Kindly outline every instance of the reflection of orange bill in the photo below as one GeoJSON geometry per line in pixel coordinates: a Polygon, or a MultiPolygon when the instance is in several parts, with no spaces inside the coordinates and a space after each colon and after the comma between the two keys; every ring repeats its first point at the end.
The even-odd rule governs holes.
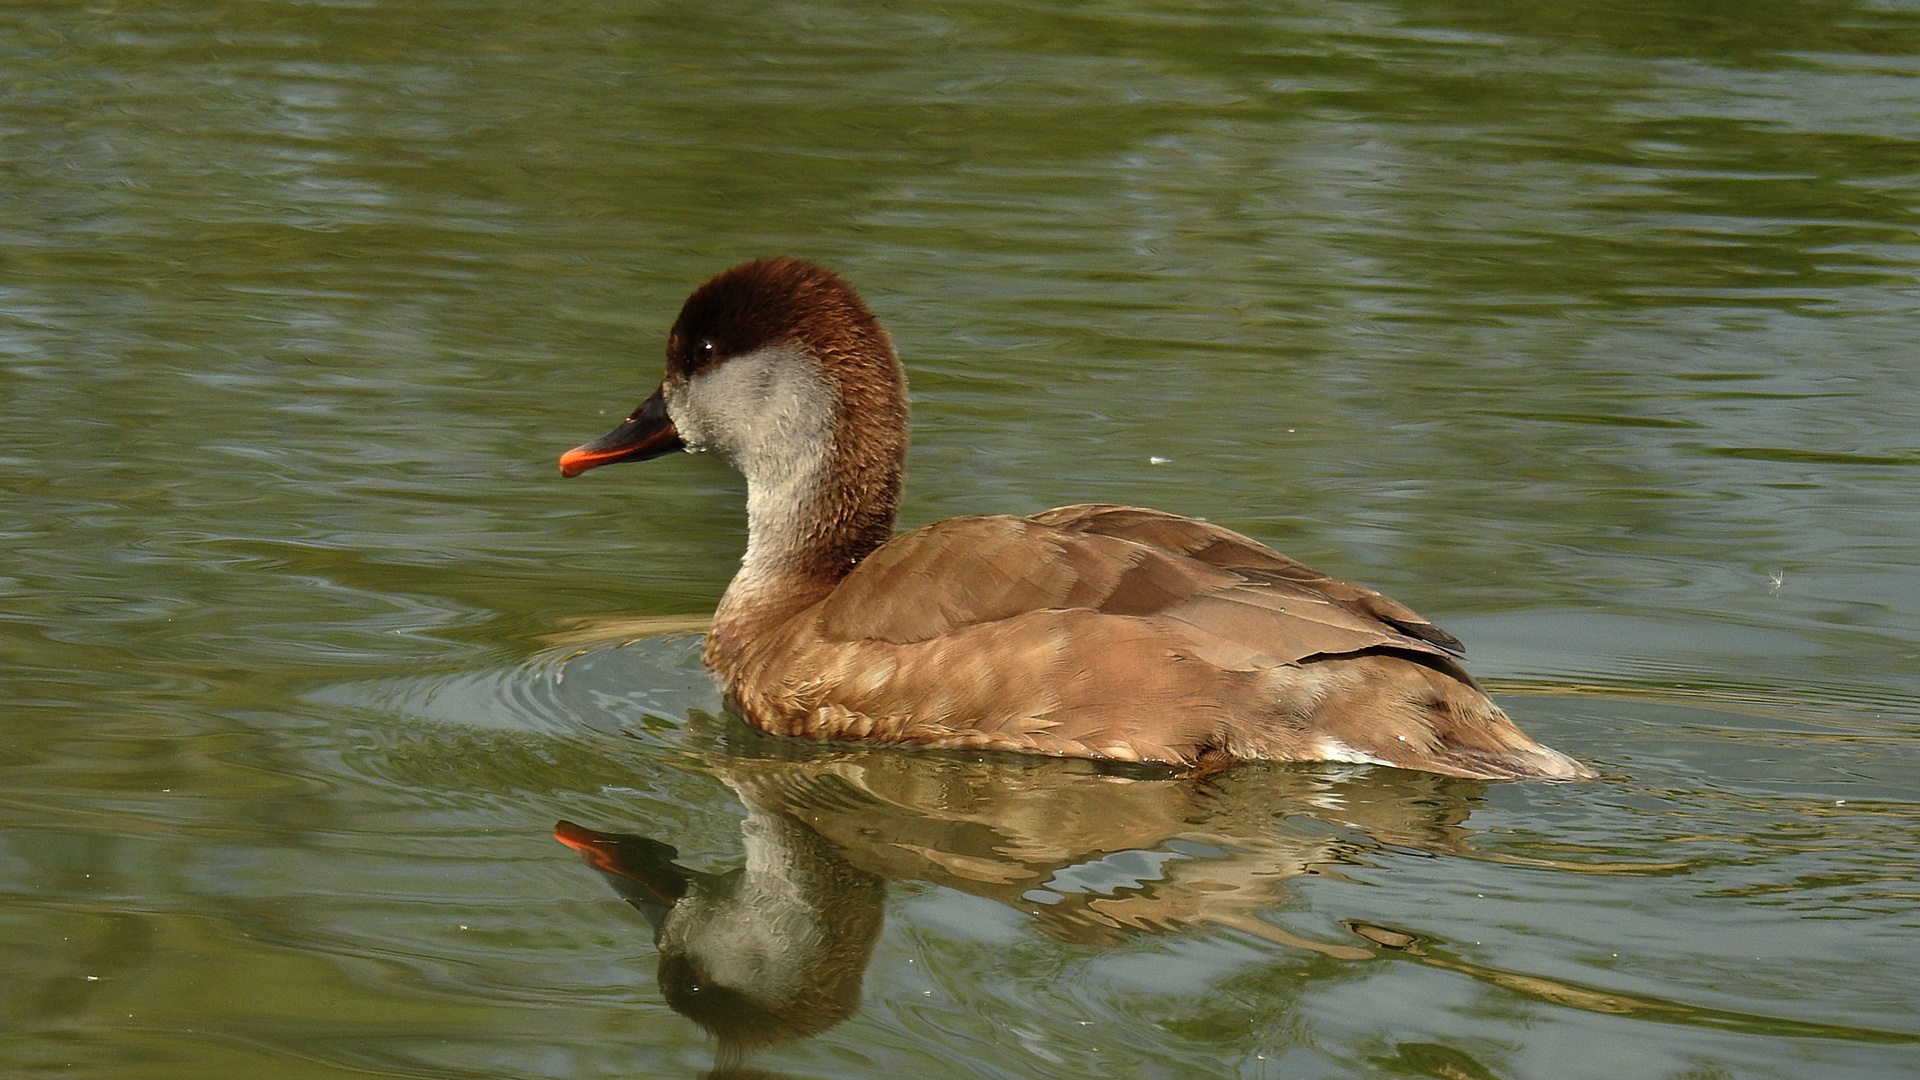
{"type": "Polygon", "coordinates": [[[670,906],[685,893],[686,877],[670,862],[678,853],[670,846],[644,837],[600,832],[563,820],[554,827],[554,838],[576,851],[590,867],[638,885],[646,898],[670,906]]]}

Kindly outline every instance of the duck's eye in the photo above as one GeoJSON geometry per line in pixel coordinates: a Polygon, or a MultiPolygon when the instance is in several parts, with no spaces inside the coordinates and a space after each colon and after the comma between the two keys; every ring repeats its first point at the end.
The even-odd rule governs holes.
{"type": "Polygon", "coordinates": [[[717,353],[717,346],[712,340],[702,339],[696,347],[697,355],[703,360],[711,360],[717,353]]]}

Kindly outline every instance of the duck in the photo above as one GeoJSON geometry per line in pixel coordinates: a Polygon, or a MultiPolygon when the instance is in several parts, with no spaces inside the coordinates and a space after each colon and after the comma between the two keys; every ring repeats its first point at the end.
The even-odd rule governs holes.
{"type": "Polygon", "coordinates": [[[740,567],[720,598],[701,654],[737,713],[774,736],[970,751],[1011,751],[1207,772],[1251,760],[1353,763],[1481,779],[1589,778],[1589,768],[1525,735],[1461,665],[1462,643],[1409,608],[1367,587],[1331,577],[1225,527],[1172,513],[1115,504],[1074,504],[1027,516],[987,515],[948,519],[895,535],[909,440],[907,377],[889,337],[858,292],[828,267],[779,255],[731,267],[696,288],[667,333],[664,375],[657,389],[613,430],[560,456],[561,475],[681,452],[716,453],[745,476],[748,536],[740,567]]]}

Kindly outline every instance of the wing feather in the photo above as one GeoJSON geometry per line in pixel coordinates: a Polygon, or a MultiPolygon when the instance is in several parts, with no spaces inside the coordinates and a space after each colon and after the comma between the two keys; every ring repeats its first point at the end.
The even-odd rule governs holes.
{"type": "Polygon", "coordinates": [[[1228,670],[1251,670],[1300,662],[1315,656],[1391,648],[1441,657],[1459,644],[1408,608],[1361,586],[1329,577],[1224,528],[1163,513],[1124,507],[1082,506],[1054,510],[1029,518],[1001,516],[952,519],[905,534],[874,552],[844,580],[819,610],[817,628],[823,639],[911,644],[1043,611],[1091,610],[1109,615],[1146,617],[1189,642],[1195,655],[1228,670]]]}

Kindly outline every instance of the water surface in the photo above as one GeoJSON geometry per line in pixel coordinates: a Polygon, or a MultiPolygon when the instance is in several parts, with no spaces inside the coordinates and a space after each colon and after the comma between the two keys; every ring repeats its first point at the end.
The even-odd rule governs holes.
{"type": "Polygon", "coordinates": [[[0,567],[0,1073],[114,1078],[698,1076],[737,1043],[746,1069],[809,1077],[1883,1077],[1911,1072],[1920,1026],[1920,608],[1916,336],[1920,15],[1899,3],[1052,5],[312,3],[75,5],[25,2],[0,15],[0,376],[7,560],[0,567]],[[560,482],[553,459],[625,414],[655,381],[664,330],[688,289],[731,262],[780,251],[825,260],[862,288],[908,360],[917,414],[905,523],[1099,500],[1150,505],[1215,520],[1403,600],[1452,630],[1523,727],[1602,772],[1595,783],[1490,785],[1381,770],[1276,765],[1194,784],[1070,765],[772,745],[729,721],[697,659],[697,628],[738,562],[741,484],[716,461],[681,457],[560,482]],[[797,939],[718,916],[695,931],[760,935],[800,1005],[779,1019],[692,1021],[643,908],[552,837],[555,821],[671,844],[680,884],[821,929],[797,939]],[[799,900],[751,893],[767,860],[798,868],[799,900]]]}

